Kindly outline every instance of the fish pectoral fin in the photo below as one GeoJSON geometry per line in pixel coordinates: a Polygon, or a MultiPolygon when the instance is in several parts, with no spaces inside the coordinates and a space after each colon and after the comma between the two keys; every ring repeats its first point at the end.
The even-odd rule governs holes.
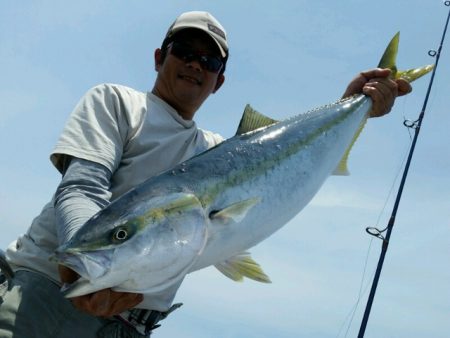
{"type": "Polygon", "coordinates": [[[216,211],[211,212],[210,217],[211,220],[220,220],[224,222],[229,222],[227,221],[232,220],[235,222],[239,222],[243,220],[250,209],[257,205],[262,199],[258,197],[255,197],[238,202],[231,205],[223,209],[216,211]]]}
{"type": "Polygon", "coordinates": [[[253,260],[248,252],[243,252],[239,254],[228,259],[223,262],[216,264],[215,267],[226,276],[231,279],[237,282],[242,282],[244,277],[246,277],[262,283],[271,283],[270,278],[265,274],[260,265],[253,260]]]}
{"type": "Polygon", "coordinates": [[[360,126],[356,132],[351,142],[334,171],[333,172],[332,174],[335,175],[342,176],[346,176],[350,175],[347,165],[349,155],[353,146],[364,128],[364,127],[366,123],[367,119],[364,119],[360,126]]]}
{"type": "Polygon", "coordinates": [[[237,130],[236,135],[241,135],[254,130],[271,125],[278,122],[278,121],[264,115],[255,110],[248,104],[247,104],[244,110],[244,112],[237,130]]]}

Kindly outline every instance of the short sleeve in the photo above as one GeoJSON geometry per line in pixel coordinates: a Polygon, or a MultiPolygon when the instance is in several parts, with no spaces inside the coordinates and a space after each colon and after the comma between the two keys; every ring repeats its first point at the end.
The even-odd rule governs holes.
{"type": "Polygon", "coordinates": [[[120,162],[124,146],[127,136],[127,121],[125,109],[122,103],[120,93],[113,85],[103,84],[90,89],[83,97],[72,112],[50,158],[55,167],[61,172],[62,170],[65,156],[71,156],[99,163],[114,173],[120,162]]]}

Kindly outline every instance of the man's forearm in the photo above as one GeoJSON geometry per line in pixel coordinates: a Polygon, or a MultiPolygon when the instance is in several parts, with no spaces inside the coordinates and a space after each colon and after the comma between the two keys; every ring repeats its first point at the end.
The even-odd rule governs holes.
{"type": "Polygon", "coordinates": [[[55,197],[55,209],[57,224],[58,239],[60,244],[67,242],[77,231],[84,223],[100,210],[109,204],[111,194],[109,190],[111,173],[107,168],[97,163],[77,158],[72,158],[68,167],[65,172],[61,182],[57,189],[55,197]]]}

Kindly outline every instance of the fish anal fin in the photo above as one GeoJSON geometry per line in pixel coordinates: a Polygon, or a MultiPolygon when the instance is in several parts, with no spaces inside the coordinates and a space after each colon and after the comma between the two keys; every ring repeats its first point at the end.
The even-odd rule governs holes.
{"type": "Polygon", "coordinates": [[[264,115],[255,110],[248,104],[247,104],[244,110],[244,112],[237,130],[236,135],[241,135],[254,130],[271,125],[278,122],[278,121],[264,115]]]}
{"type": "Polygon", "coordinates": [[[231,220],[235,222],[239,222],[243,220],[251,208],[258,204],[262,200],[258,196],[253,198],[247,199],[230,205],[223,209],[217,211],[213,211],[210,215],[210,220],[220,220],[224,222],[227,222],[231,220]]]}
{"type": "Polygon", "coordinates": [[[352,148],[365,126],[367,119],[364,119],[354,136],[350,144],[346,150],[340,161],[335,169],[332,174],[335,175],[342,176],[346,176],[350,175],[347,165],[348,159],[352,148]]]}
{"type": "Polygon", "coordinates": [[[265,283],[271,283],[270,278],[265,274],[260,265],[253,260],[248,252],[243,252],[228,259],[223,262],[216,264],[215,267],[227,277],[237,282],[242,282],[244,277],[260,282],[265,283]]]}
{"type": "Polygon", "coordinates": [[[332,175],[339,176],[349,176],[350,174],[350,173],[347,166],[347,158],[345,158],[343,157],[333,172],[332,175]]]}

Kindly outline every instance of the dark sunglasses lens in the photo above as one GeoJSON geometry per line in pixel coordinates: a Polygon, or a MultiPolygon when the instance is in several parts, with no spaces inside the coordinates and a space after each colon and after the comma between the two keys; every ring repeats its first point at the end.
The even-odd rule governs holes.
{"type": "Polygon", "coordinates": [[[208,71],[213,72],[219,72],[223,66],[223,62],[218,58],[214,56],[204,55],[200,55],[194,50],[188,46],[178,43],[173,42],[171,46],[171,54],[185,61],[189,61],[196,60],[200,63],[202,67],[208,71]]]}
{"type": "Polygon", "coordinates": [[[214,72],[219,72],[221,69],[223,65],[222,61],[217,58],[218,57],[208,56],[201,56],[200,59],[200,63],[205,66],[203,67],[209,71],[214,72]]]}
{"type": "Polygon", "coordinates": [[[170,49],[171,54],[181,59],[183,59],[192,54],[192,50],[188,47],[184,45],[177,43],[175,43],[175,42],[168,46],[172,47],[170,49]]]}

